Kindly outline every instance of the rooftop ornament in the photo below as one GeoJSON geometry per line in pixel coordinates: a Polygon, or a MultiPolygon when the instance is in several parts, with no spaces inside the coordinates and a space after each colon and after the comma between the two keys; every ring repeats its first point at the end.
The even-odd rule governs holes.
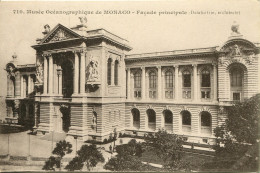
{"type": "Polygon", "coordinates": [[[50,27],[47,23],[45,26],[44,24],[44,31],[42,33],[45,35],[49,33],[50,31],[50,27]]]}
{"type": "Polygon", "coordinates": [[[238,25],[236,21],[234,21],[231,27],[231,32],[232,30],[231,36],[229,38],[231,39],[235,37],[242,37],[241,33],[239,31],[239,23],[238,25]]]}

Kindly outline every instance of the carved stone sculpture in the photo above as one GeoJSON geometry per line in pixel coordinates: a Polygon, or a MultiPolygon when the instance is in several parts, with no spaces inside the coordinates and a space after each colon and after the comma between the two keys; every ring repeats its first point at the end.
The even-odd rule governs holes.
{"type": "Polygon", "coordinates": [[[88,69],[87,76],[88,76],[87,81],[90,82],[95,82],[99,80],[99,64],[97,60],[91,55],[88,69]]]}
{"type": "Polygon", "coordinates": [[[81,25],[82,25],[86,26],[87,22],[87,17],[79,17],[81,25]]]}
{"type": "Polygon", "coordinates": [[[234,45],[234,46],[233,50],[232,55],[236,56],[240,56],[241,55],[240,48],[239,49],[238,45],[234,45]]]}
{"type": "Polygon", "coordinates": [[[43,82],[43,71],[42,62],[41,64],[38,60],[37,62],[36,69],[36,75],[37,83],[42,84],[43,82]]]}
{"type": "Polygon", "coordinates": [[[6,70],[8,74],[8,76],[9,78],[14,77],[16,76],[16,72],[17,70],[13,64],[11,63],[9,63],[8,65],[7,63],[6,70]]]}
{"type": "Polygon", "coordinates": [[[232,33],[233,36],[234,34],[239,35],[240,34],[239,30],[239,26],[235,21],[231,27],[232,33]]]}
{"type": "Polygon", "coordinates": [[[254,52],[250,52],[248,56],[247,55],[247,60],[250,65],[254,60],[254,56],[255,56],[254,52]]]}

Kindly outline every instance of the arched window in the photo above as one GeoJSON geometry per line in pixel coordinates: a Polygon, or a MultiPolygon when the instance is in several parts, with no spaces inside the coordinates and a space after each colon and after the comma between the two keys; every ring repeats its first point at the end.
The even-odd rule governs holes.
{"type": "Polygon", "coordinates": [[[173,115],[171,111],[169,110],[165,110],[164,112],[163,110],[164,120],[164,126],[165,130],[170,131],[171,133],[173,126],[173,115]]]}
{"type": "Polygon", "coordinates": [[[182,88],[183,92],[183,98],[186,99],[190,99],[191,97],[191,75],[190,71],[186,70],[184,71],[183,72],[182,77],[183,83],[182,81],[183,85],[183,90],[182,88]]]}
{"type": "Polygon", "coordinates": [[[150,109],[147,110],[148,122],[148,128],[151,130],[155,130],[156,128],[156,114],[154,110],[150,109]]]}
{"type": "Polygon", "coordinates": [[[134,75],[134,87],[137,88],[141,88],[141,73],[140,72],[136,72],[134,75]]]}
{"type": "Polygon", "coordinates": [[[149,88],[153,88],[153,89],[157,87],[157,77],[155,72],[150,72],[149,75],[149,88]]]}
{"type": "Polygon", "coordinates": [[[230,75],[231,73],[231,86],[234,87],[242,87],[242,70],[239,68],[234,68],[232,69],[230,75]]]}
{"type": "Polygon", "coordinates": [[[211,134],[211,114],[209,112],[205,111],[204,111],[202,112],[201,113],[201,121],[200,119],[201,123],[201,133],[207,134],[211,134]]]}
{"type": "Polygon", "coordinates": [[[134,75],[134,97],[137,98],[141,98],[141,73],[140,72],[136,72],[134,75]]]}
{"type": "Polygon", "coordinates": [[[204,69],[201,73],[202,77],[201,75],[201,81],[202,79],[201,83],[201,87],[210,87],[210,72],[208,70],[204,69]]]}
{"type": "Polygon", "coordinates": [[[233,97],[233,100],[236,101],[240,101],[243,97],[243,71],[244,73],[243,69],[238,66],[233,66],[235,67],[231,68],[230,73],[230,79],[231,93],[231,97],[233,97]]]}
{"type": "Polygon", "coordinates": [[[10,77],[9,82],[10,80],[8,88],[9,90],[10,88],[11,96],[13,96],[14,98],[15,94],[15,78],[14,77],[10,77]]]}
{"type": "Polygon", "coordinates": [[[165,87],[168,88],[172,88],[173,86],[173,73],[171,71],[167,71],[165,74],[165,87]]]}
{"type": "Polygon", "coordinates": [[[114,84],[117,85],[118,85],[118,70],[119,64],[118,60],[115,61],[114,72],[114,84]]]}
{"type": "Polygon", "coordinates": [[[191,73],[187,70],[186,69],[183,73],[183,87],[191,87],[191,73]]]}
{"type": "Polygon", "coordinates": [[[140,111],[138,109],[134,108],[131,110],[133,121],[133,127],[139,129],[140,127],[140,111]]]}
{"type": "Polygon", "coordinates": [[[210,90],[211,92],[210,88],[211,84],[210,73],[207,69],[203,69],[205,70],[202,70],[201,75],[201,98],[208,99],[206,98],[210,98],[210,90]]]}
{"type": "Polygon", "coordinates": [[[156,98],[157,81],[157,77],[155,72],[153,71],[149,73],[149,98],[156,98]]]}
{"type": "Polygon", "coordinates": [[[112,70],[111,66],[112,64],[112,60],[113,59],[109,58],[107,64],[107,84],[110,85],[111,85],[111,76],[112,78],[111,73],[111,68],[112,70]]]}
{"type": "Polygon", "coordinates": [[[165,74],[165,98],[171,99],[172,97],[173,99],[173,73],[170,71],[166,71],[165,74]]]}
{"type": "Polygon", "coordinates": [[[182,131],[185,132],[191,132],[191,116],[190,112],[185,110],[186,111],[182,111],[181,113],[182,119],[182,131]]]}
{"type": "Polygon", "coordinates": [[[97,132],[97,114],[94,110],[93,112],[93,113],[92,117],[93,115],[92,120],[92,127],[93,131],[97,132]]]}

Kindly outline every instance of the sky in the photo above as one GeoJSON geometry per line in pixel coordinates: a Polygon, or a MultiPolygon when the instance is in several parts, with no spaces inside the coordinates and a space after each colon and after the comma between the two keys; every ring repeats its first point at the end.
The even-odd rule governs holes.
{"type": "Polygon", "coordinates": [[[247,39],[253,42],[260,42],[260,2],[256,0],[182,0],[176,1],[159,1],[141,2],[137,1],[113,2],[108,1],[104,2],[38,2],[0,2],[0,83],[1,87],[0,96],[6,96],[6,72],[4,69],[8,61],[12,60],[12,54],[16,53],[19,61],[23,64],[30,63],[35,63],[35,51],[31,46],[36,44],[36,39],[43,37],[42,33],[44,24],[49,24],[52,29],[59,23],[67,27],[73,27],[80,23],[78,17],[86,15],[72,14],[71,15],[63,14],[45,14],[50,11],[93,11],[93,14],[87,14],[87,23],[88,29],[104,28],[117,35],[128,40],[130,45],[134,49],[127,54],[177,50],[184,49],[218,46],[223,45],[230,35],[231,31],[231,26],[235,20],[240,26],[239,31],[247,39]],[[130,11],[130,14],[104,14],[107,11],[114,12],[118,12],[122,11],[126,12],[130,11]],[[175,11],[185,13],[176,15],[172,14],[165,14],[159,15],[159,12],[166,12],[171,12],[175,11]],[[27,14],[27,10],[39,11],[43,11],[44,14],[27,14]],[[217,14],[224,11],[236,12],[238,14],[217,14]],[[102,12],[102,14],[95,14],[97,10],[102,12]],[[191,11],[198,13],[191,15],[191,11]],[[204,14],[198,14],[199,12],[204,12],[204,14]],[[148,11],[150,14],[143,14],[148,11]],[[17,14],[21,10],[24,12],[17,14]]]}

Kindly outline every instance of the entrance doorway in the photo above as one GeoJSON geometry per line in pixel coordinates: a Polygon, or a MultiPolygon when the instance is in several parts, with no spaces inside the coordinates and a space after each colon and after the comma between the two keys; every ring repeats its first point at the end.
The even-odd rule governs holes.
{"type": "Polygon", "coordinates": [[[70,98],[72,96],[73,90],[73,65],[71,61],[66,58],[66,59],[63,60],[61,65],[62,71],[62,93],[64,98],[70,98]]]}

